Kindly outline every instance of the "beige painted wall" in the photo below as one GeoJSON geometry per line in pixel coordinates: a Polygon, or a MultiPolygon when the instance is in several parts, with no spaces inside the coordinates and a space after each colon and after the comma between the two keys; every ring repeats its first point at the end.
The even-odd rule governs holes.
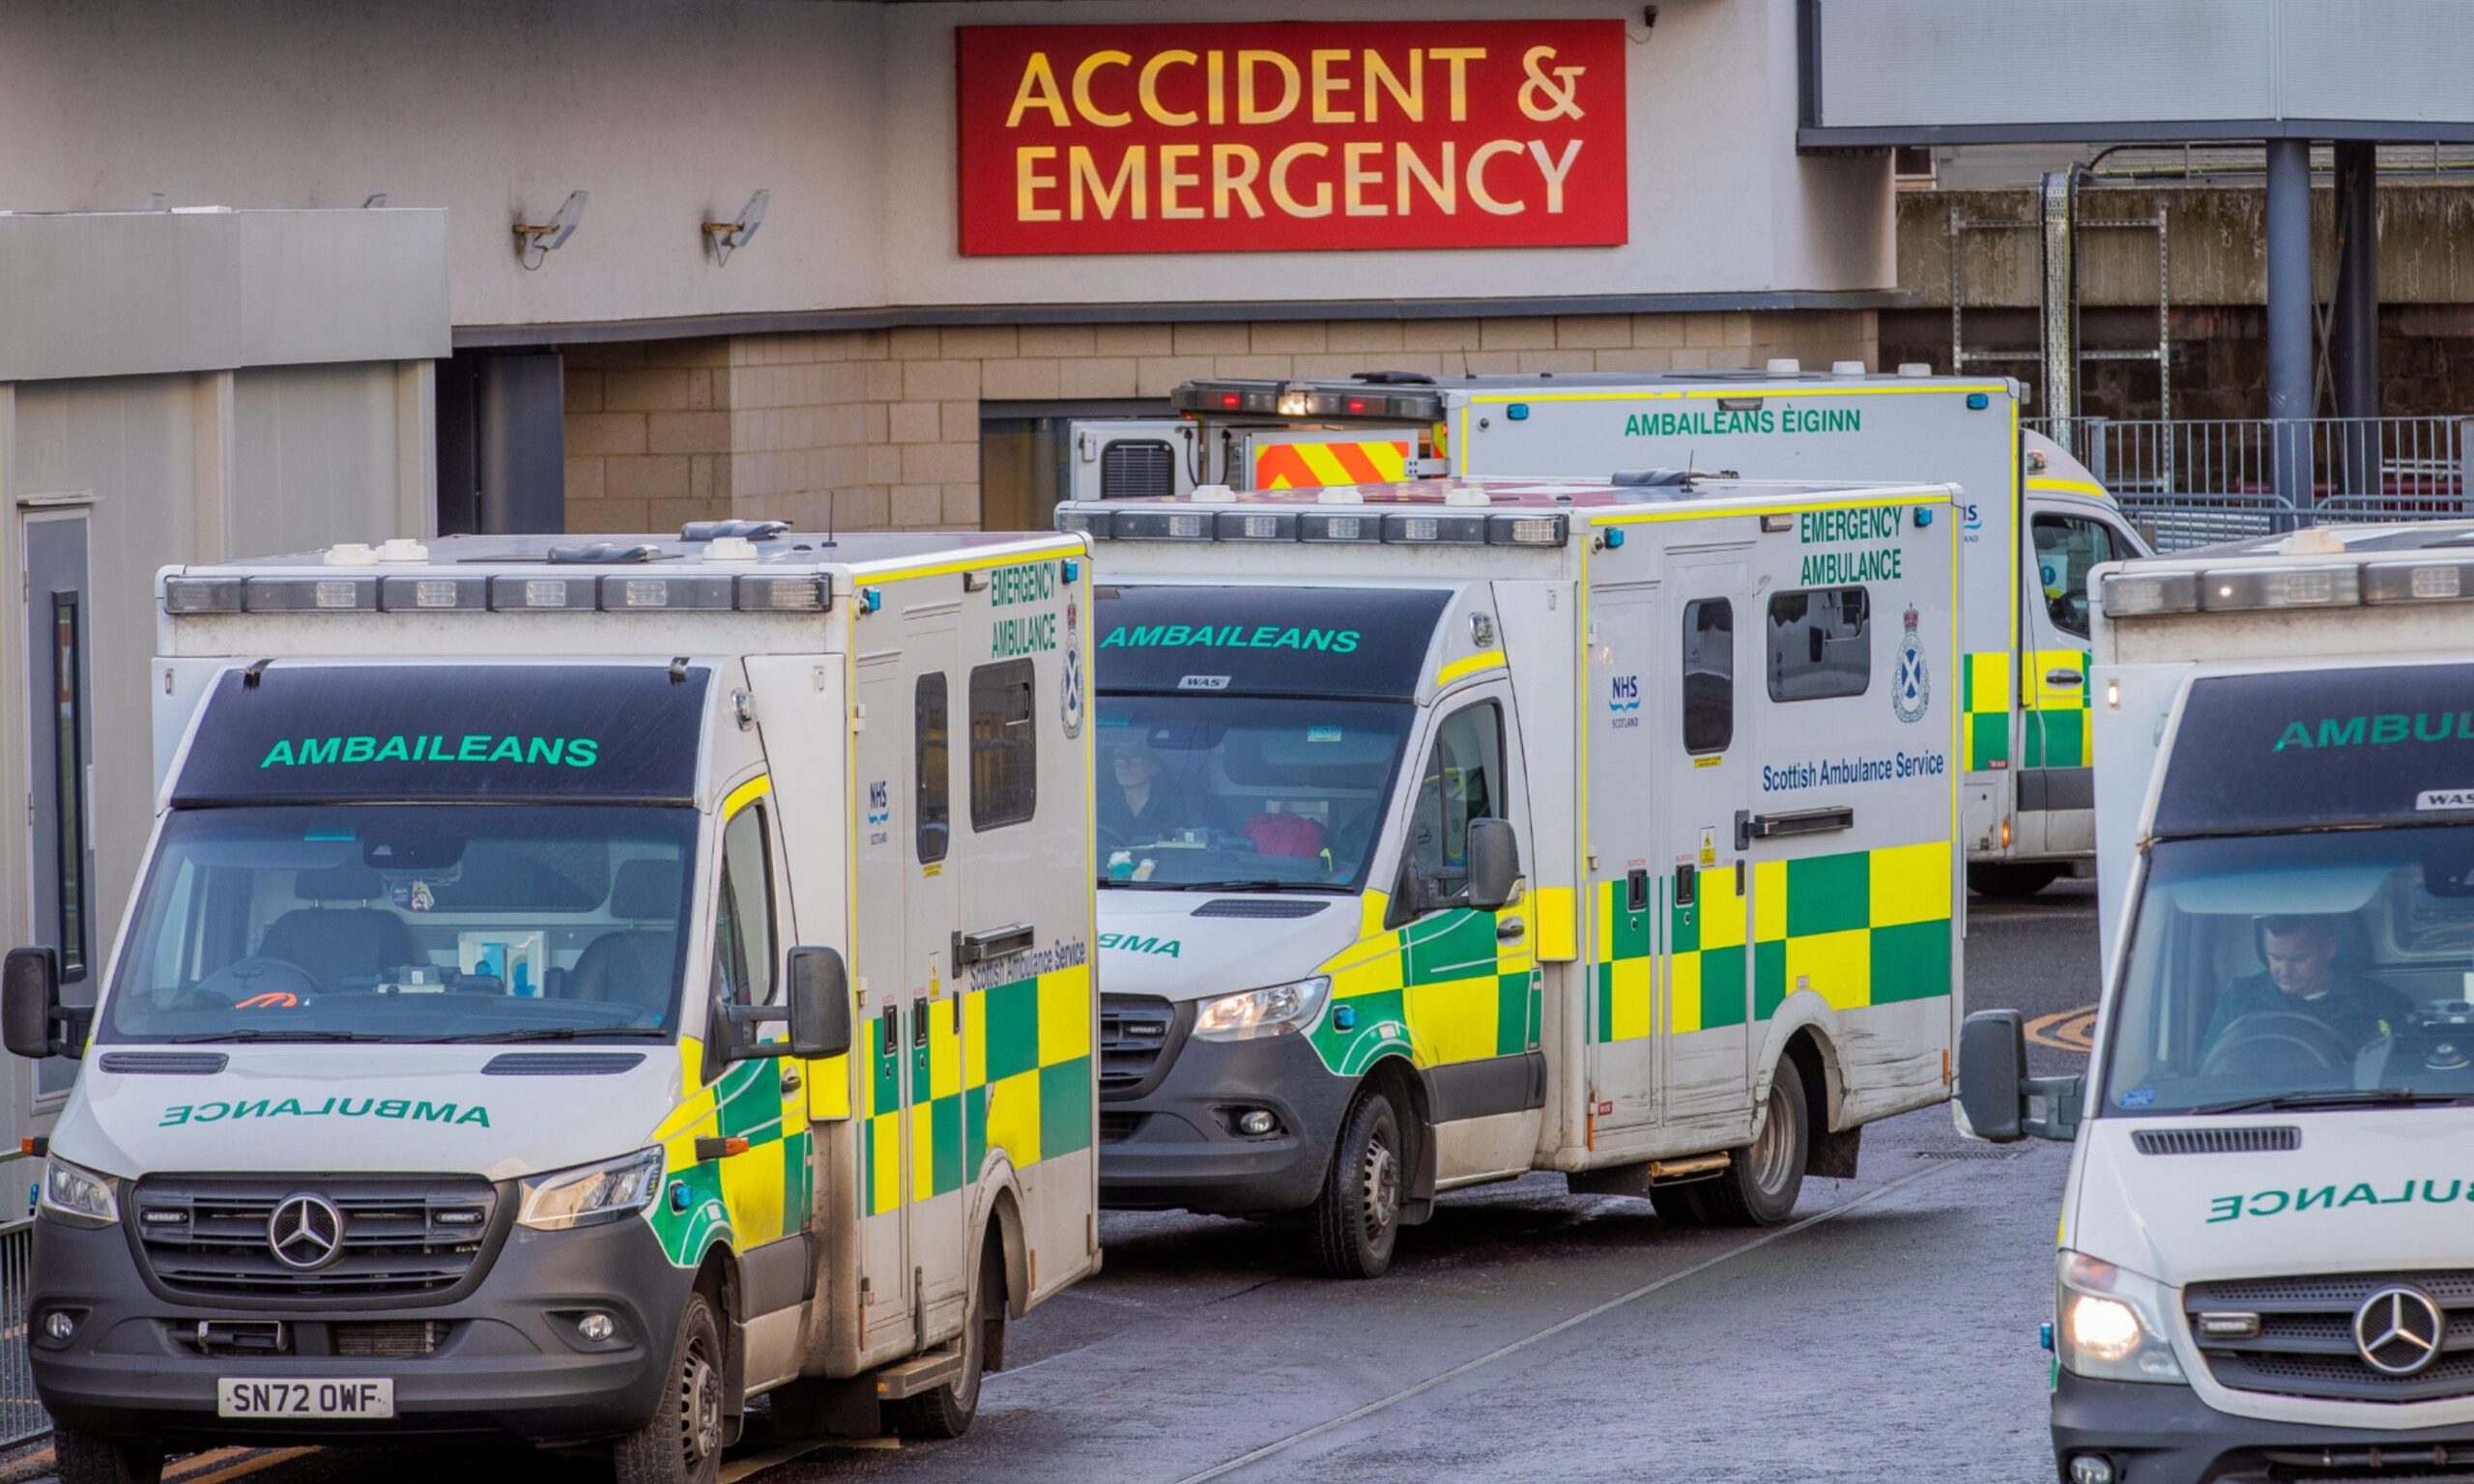
{"type": "MultiPolygon", "coordinates": [[[[1072,0],[1050,5],[821,3],[809,0],[243,0],[202,7],[108,0],[70,5],[0,0],[0,135],[43,145],[0,153],[0,210],[127,210],[159,189],[175,204],[351,207],[383,190],[391,205],[446,208],[454,324],[539,326],[833,308],[984,303],[1470,298],[1884,289],[1892,282],[1891,194],[1884,157],[1800,157],[1794,153],[1794,0],[1670,0],[1648,31],[1636,3],[1572,0],[1554,14],[1627,21],[1631,243],[1620,248],[964,260],[956,250],[953,28],[960,23],[1092,23],[1263,17],[1270,8],[1249,0],[1072,0]],[[519,267],[510,227],[519,217],[544,221],[575,188],[591,192],[581,230],[535,272],[519,267]],[[775,192],[762,232],[724,268],[707,252],[699,223],[734,213],[759,186],[775,192]]],[[[1354,0],[1325,12],[1338,19],[1517,17],[1511,0],[1354,0]]]]}

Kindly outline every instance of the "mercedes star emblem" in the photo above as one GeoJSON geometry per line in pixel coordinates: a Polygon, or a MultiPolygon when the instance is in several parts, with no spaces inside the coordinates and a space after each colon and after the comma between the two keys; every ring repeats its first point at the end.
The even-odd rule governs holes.
{"type": "Polygon", "coordinates": [[[2391,1287],[2373,1294],[2359,1308],[2352,1323],[2358,1351],[2368,1364],[2387,1376],[2405,1377],[2421,1372],[2439,1356],[2445,1336],[2446,1319],[2435,1301],[2416,1287],[2391,1287]]]}
{"type": "Polygon", "coordinates": [[[345,1222],[339,1211],[323,1196],[299,1192],[280,1201],[268,1221],[268,1243],[274,1257],[289,1268],[304,1271],[325,1268],[341,1256],[345,1222]]]}

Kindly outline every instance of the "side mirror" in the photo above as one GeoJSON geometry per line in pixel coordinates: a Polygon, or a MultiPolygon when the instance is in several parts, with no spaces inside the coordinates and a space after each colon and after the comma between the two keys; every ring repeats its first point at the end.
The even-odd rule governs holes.
{"type": "Polygon", "coordinates": [[[59,987],[59,959],[56,950],[44,946],[11,950],[0,966],[0,1039],[11,1053],[39,1061],[67,1051],[55,1030],[60,1017],[59,987]]]}
{"type": "Polygon", "coordinates": [[[2081,1076],[2039,1078],[2028,1076],[2024,1024],[2017,1011],[1990,1011],[1971,1013],[1962,1025],[1958,1058],[1958,1099],[1970,1132],[1987,1142],[2007,1143],[2030,1136],[2064,1141],[2076,1137],[2083,1085],[2081,1076]],[[2039,1119],[2032,1112],[2035,1099],[2045,1100],[2046,1114],[2039,1119]]]}
{"type": "Polygon", "coordinates": [[[808,1060],[846,1054],[851,1047],[853,1032],[847,970],[841,955],[831,948],[795,948],[789,955],[790,1041],[792,1055],[808,1060]]]}
{"type": "Polygon", "coordinates": [[[1516,834],[1509,821],[1497,818],[1480,818],[1469,821],[1467,841],[1467,900],[1472,909],[1491,911],[1511,903],[1518,892],[1521,869],[1516,834]]]}
{"type": "Polygon", "coordinates": [[[2024,1137],[2026,1061],[2024,1023],[2018,1011],[1985,1011],[1970,1014],[1962,1024],[1958,1059],[1958,1099],[1971,1131],[1976,1138],[1996,1143],[2017,1142],[2024,1137]]]}

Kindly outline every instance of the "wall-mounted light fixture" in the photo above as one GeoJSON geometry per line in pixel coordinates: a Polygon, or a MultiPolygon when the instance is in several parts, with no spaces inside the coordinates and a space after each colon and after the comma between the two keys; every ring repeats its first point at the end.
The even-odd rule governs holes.
{"type": "Polygon", "coordinates": [[[519,221],[513,226],[520,261],[527,271],[536,270],[549,252],[562,246],[577,229],[589,197],[588,191],[579,188],[569,194],[550,222],[542,224],[532,224],[519,221]]]}
{"type": "Polygon", "coordinates": [[[769,202],[769,187],[756,190],[735,220],[723,221],[707,220],[701,225],[718,265],[724,265],[733,251],[746,244],[760,227],[769,202]]]}

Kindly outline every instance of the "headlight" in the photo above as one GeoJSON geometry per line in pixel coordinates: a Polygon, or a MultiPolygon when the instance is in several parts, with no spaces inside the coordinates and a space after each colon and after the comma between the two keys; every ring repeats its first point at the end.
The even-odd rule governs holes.
{"type": "Polygon", "coordinates": [[[1238,1041],[1294,1033],[1309,1027],[1319,1014],[1330,990],[1330,978],[1318,976],[1284,985],[1209,999],[1200,1004],[1194,1034],[1205,1040],[1238,1041]]]}
{"type": "Polygon", "coordinates": [[[537,1230],[557,1231],[619,1219],[645,1210],[658,1194],[666,1166],[663,1149],[653,1147],[622,1158],[536,1176],[523,1182],[519,1224],[537,1230]]]}
{"type": "Polygon", "coordinates": [[[106,1227],[119,1221],[115,1181],[52,1156],[46,1158],[40,1201],[41,1213],[73,1225],[88,1227],[106,1227]]]}
{"type": "Polygon", "coordinates": [[[2060,1252],[2056,1350],[2063,1366],[2078,1375],[2094,1379],[2178,1384],[2186,1378],[2171,1343],[2167,1318],[2172,1309],[2170,1291],[2154,1280],[2079,1252],[2060,1252]]]}

